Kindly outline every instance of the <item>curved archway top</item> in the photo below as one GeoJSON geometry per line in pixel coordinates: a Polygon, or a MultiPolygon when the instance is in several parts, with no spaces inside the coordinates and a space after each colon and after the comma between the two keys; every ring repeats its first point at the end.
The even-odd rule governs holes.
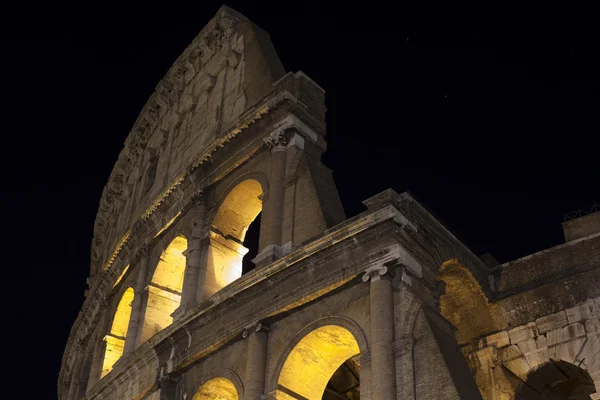
{"type": "Polygon", "coordinates": [[[131,313],[131,305],[133,301],[134,297],[134,288],[129,287],[123,294],[119,302],[114,315],[111,327],[110,334],[120,337],[125,338],[128,329],[129,321],[131,313]]]}
{"type": "Polygon", "coordinates": [[[182,292],[185,267],[186,263],[186,258],[183,253],[187,249],[188,243],[186,238],[180,235],[173,239],[167,247],[162,253],[152,276],[151,282],[156,285],[173,290],[177,292],[182,292]]]}
{"type": "Polygon", "coordinates": [[[483,335],[497,330],[497,320],[499,316],[493,316],[498,313],[496,307],[488,302],[488,298],[479,283],[468,269],[456,260],[450,260],[442,264],[437,279],[445,283],[445,289],[440,298],[440,313],[457,328],[456,337],[459,343],[465,344],[483,335]]]}
{"type": "Polygon", "coordinates": [[[528,374],[525,381],[517,388],[515,398],[517,400],[527,400],[540,399],[557,400],[561,399],[580,400],[590,399],[591,394],[597,393],[593,379],[587,371],[574,364],[565,361],[551,360],[532,371],[528,374]]]}
{"type": "MultiPolygon", "coordinates": [[[[232,138],[223,138],[219,130],[229,128],[244,111],[261,99],[272,89],[272,84],[284,75],[285,71],[268,36],[245,17],[229,7],[223,6],[173,64],[143,108],[128,137],[103,191],[94,228],[94,239],[92,249],[92,268],[103,261],[103,249],[108,246],[106,233],[121,213],[125,202],[136,192],[134,175],[144,174],[146,166],[143,162],[151,155],[160,157],[160,153],[166,150],[165,144],[176,129],[181,138],[181,146],[173,146],[170,152],[191,151],[188,165],[172,162],[168,169],[164,187],[156,188],[158,193],[180,181],[182,177],[232,138]],[[222,104],[232,104],[216,114],[216,118],[207,118],[206,115],[215,115],[214,108],[222,104]],[[236,78],[225,81],[223,76],[225,71],[236,78]],[[205,132],[198,138],[198,132],[205,132]],[[201,125],[204,129],[195,129],[201,125]]],[[[121,237],[123,232],[117,232],[111,237],[121,237]]],[[[126,231],[136,221],[132,221],[128,226],[122,228],[126,231]]]]}
{"type": "Polygon", "coordinates": [[[274,390],[281,386],[288,390],[308,399],[315,400],[321,398],[329,380],[334,373],[345,361],[362,353],[368,352],[366,341],[362,332],[356,323],[344,317],[326,317],[312,323],[301,330],[292,343],[280,362],[280,367],[271,384],[270,390],[274,390]]]}
{"type": "Polygon", "coordinates": [[[262,202],[261,197],[263,193],[263,189],[260,183],[254,179],[246,179],[239,183],[227,193],[225,198],[221,203],[216,213],[212,223],[212,228],[216,230],[225,237],[232,237],[241,242],[244,240],[247,229],[251,223],[262,210],[262,202]]]}
{"type": "Polygon", "coordinates": [[[218,377],[209,380],[203,384],[193,396],[191,400],[238,400],[239,396],[237,389],[232,381],[223,377],[218,377]]]}

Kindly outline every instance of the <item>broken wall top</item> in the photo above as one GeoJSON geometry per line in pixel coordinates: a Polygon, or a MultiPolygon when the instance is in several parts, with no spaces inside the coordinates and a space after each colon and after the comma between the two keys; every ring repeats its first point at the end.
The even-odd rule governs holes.
{"type": "Polygon", "coordinates": [[[284,69],[267,34],[242,15],[223,5],[177,60],[159,83],[137,119],[106,185],[102,194],[94,230],[94,239],[92,245],[92,275],[94,275],[94,265],[106,261],[112,248],[124,237],[131,226],[160,194],[165,192],[172,183],[180,179],[186,168],[195,163],[229,130],[236,124],[240,116],[271,91],[275,82],[285,75],[284,69]]]}

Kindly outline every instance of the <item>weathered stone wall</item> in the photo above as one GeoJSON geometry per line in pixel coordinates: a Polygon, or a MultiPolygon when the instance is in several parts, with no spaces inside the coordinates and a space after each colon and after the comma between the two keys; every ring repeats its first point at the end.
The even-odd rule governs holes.
{"type": "Polygon", "coordinates": [[[591,269],[600,265],[600,234],[596,233],[591,235],[566,243],[502,265],[496,268],[492,272],[494,279],[497,297],[505,296],[527,290],[544,283],[591,269]]]}
{"type": "Polygon", "coordinates": [[[549,376],[547,380],[541,379],[536,382],[528,381],[528,375],[552,361],[564,361],[586,370],[594,381],[596,387],[600,387],[600,297],[585,302],[574,307],[551,314],[542,316],[526,324],[502,331],[480,339],[476,348],[464,348],[465,352],[476,374],[479,386],[485,388],[484,399],[513,399],[518,387],[525,382],[539,393],[545,385],[555,382],[549,376]]]}
{"type": "Polygon", "coordinates": [[[562,223],[565,239],[568,242],[578,239],[600,232],[600,210],[583,216],[578,218],[574,218],[562,223]]]}
{"type": "MultiPolygon", "coordinates": [[[[490,269],[412,196],[387,190],[364,201],[367,211],[346,221],[330,170],[320,162],[326,148],[324,91],[301,72],[284,74],[267,35],[233,10],[223,7],[176,62],[141,113],[102,195],[93,244],[90,286],[85,303],[70,333],[59,379],[59,400],[141,399],[169,400],[190,399],[207,382],[222,378],[231,383],[240,399],[287,399],[299,396],[281,383],[282,369],[303,339],[329,326],[338,327],[317,340],[334,355],[327,361],[329,368],[339,361],[341,344],[361,355],[347,354],[360,368],[360,396],[368,400],[409,399],[511,399],[531,387],[536,394],[544,386],[542,372],[560,368],[550,360],[571,363],[574,371],[586,371],[596,383],[600,377],[599,338],[600,328],[600,235],[589,221],[575,221],[565,226],[569,243],[490,269]],[[218,273],[231,266],[211,253],[217,245],[227,247],[240,262],[244,233],[261,206],[262,216],[256,269],[236,279],[237,271],[225,271],[226,281],[219,282],[218,273]],[[101,378],[105,344],[120,298],[129,287],[135,292],[121,359],[101,378]],[[178,267],[160,269],[160,283],[152,278],[176,237],[184,237],[187,248],[177,248],[178,267]],[[169,321],[143,333],[154,311],[169,321]],[[157,289],[174,301],[162,305],[150,298],[157,289]],[[176,286],[166,278],[177,275],[176,286]],[[241,185],[253,179],[252,189],[241,185]],[[334,336],[341,331],[345,342],[334,336]]],[[[311,371],[304,368],[301,378],[310,387],[311,371]]],[[[323,358],[323,348],[307,348],[323,358]]]]}

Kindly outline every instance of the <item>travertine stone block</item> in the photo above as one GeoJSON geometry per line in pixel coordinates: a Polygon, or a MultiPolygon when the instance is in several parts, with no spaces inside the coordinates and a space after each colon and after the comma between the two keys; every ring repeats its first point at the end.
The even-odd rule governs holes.
{"type": "Polygon", "coordinates": [[[568,322],[571,323],[577,322],[589,318],[590,316],[598,314],[598,308],[597,304],[593,301],[589,301],[582,304],[572,308],[565,310],[568,322]]]}
{"type": "Polygon", "coordinates": [[[511,344],[516,344],[528,339],[535,337],[535,332],[534,330],[535,324],[529,324],[523,326],[517,327],[508,331],[509,336],[511,344]]]}
{"type": "Polygon", "coordinates": [[[540,318],[535,321],[537,326],[538,332],[543,333],[547,332],[553,329],[564,327],[568,323],[567,318],[565,311],[560,311],[560,312],[553,314],[540,318]]]}
{"type": "Polygon", "coordinates": [[[494,346],[498,348],[501,348],[510,344],[510,340],[509,335],[507,331],[502,331],[485,337],[485,344],[488,346],[494,346]]]}

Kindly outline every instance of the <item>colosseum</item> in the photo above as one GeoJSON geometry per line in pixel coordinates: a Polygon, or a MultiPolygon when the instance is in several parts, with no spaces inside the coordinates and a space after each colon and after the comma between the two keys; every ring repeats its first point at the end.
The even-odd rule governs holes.
{"type": "Polygon", "coordinates": [[[600,212],[581,213],[563,223],[565,243],[499,266],[491,256],[476,256],[410,194],[387,190],[364,200],[365,211],[347,220],[330,170],[320,161],[326,147],[324,90],[302,72],[285,72],[267,33],[232,9],[223,6],[175,62],[139,114],[104,188],[94,229],[86,300],[73,326],[62,361],[57,393],[60,400],[124,400],[391,399],[600,399],[595,390],[600,381],[600,212]],[[245,244],[248,228],[257,229],[258,245],[254,255],[245,244]]]}

